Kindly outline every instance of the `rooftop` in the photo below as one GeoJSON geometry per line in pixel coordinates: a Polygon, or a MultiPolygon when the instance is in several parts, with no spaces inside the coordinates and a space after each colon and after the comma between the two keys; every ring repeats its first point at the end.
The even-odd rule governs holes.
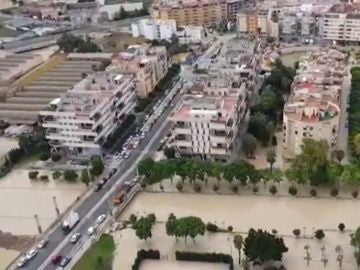
{"type": "Polygon", "coordinates": [[[199,6],[217,5],[219,4],[226,3],[226,0],[163,0],[156,3],[151,7],[156,8],[172,8],[170,9],[176,8],[180,9],[181,8],[189,8],[199,6]]]}

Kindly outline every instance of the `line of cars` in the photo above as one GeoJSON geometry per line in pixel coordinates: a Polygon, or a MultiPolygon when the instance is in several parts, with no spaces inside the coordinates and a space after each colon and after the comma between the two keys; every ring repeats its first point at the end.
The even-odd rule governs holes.
{"type": "Polygon", "coordinates": [[[39,251],[40,250],[46,247],[49,242],[49,240],[47,239],[42,239],[38,244],[38,245],[30,250],[20,258],[17,264],[18,269],[23,267],[37,255],[39,251]]]}

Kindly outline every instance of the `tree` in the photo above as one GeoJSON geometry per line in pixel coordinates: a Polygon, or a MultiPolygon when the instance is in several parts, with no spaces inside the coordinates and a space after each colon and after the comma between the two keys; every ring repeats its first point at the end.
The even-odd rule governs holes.
{"type": "Polygon", "coordinates": [[[96,155],[90,158],[90,173],[94,176],[100,176],[102,174],[104,167],[104,165],[100,156],[96,155]]]}
{"type": "Polygon", "coordinates": [[[64,178],[65,180],[70,182],[74,182],[76,181],[78,176],[76,172],[72,170],[68,170],[64,172],[64,178]]]}
{"type": "Polygon", "coordinates": [[[175,158],[176,151],[175,150],[173,147],[165,147],[164,151],[164,155],[165,155],[167,159],[171,159],[175,158]]]}
{"type": "Polygon", "coordinates": [[[323,239],[325,237],[325,233],[324,232],[322,229],[319,229],[315,231],[315,238],[319,240],[323,239]]]}
{"type": "Polygon", "coordinates": [[[254,153],[256,149],[256,138],[251,134],[246,133],[242,141],[242,146],[241,144],[242,149],[248,158],[254,156],[254,153]]]}
{"type": "Polygon", "coordinates": [[[292,186],[290,186],[288,190],[288,193],[293,196],[296,196],[298,191],[297,191],[296,187],[292,186]]]}
{"type": "Polygon", "coordinates": [[[83,169],[81,173],[81,182],[85,184],[87,186],[88,186],[91,180],[87,169],[83,169]]]}
{"type": "Polygon", "coordinates": [[[360,133],[359,133],[354,136],[352,141],[354,148],[355,153],[358,155],[360,154],[360,133]]]}
{"type": "Polygon", "coordinates": [[[239,255],[239,259],[238,262],[240,266],[241,260],[241,252],[243,244],[243,237],[240,235],[238,234],[234,236],[233,241],[235,247],[238,251],[239,255]]]}
{"type": "Polygon", "coordinates": [[[295,229],[294,228],[293,233],[297,239],[299,237],[301,233],[300,229],[295,229]]]}
{"type": "Polygon", "coordinates": [[[344,223],[339,223],[338,227],[341,232],[343,232],[345,228],[345,227],[344,223]]]}
{"type": "Polygon", "coordinates": [[[206,227],[204,223],[200,218],[192,216],[184,217],[178,219],[173,215],[171,214],[168,219],[167,223],[166,224],[166,230],[168,235],[171,236],[175,236],[176,238],[180,237],[184,237],[186,244],[187,237],[191,237],[195,243],[195,238],[199,235],[204,235],[206,227]]]}
{"type": "Polygon", "coordinates": [[[42,152],[41,154],[40,152],[39,159],[39,160],[44,161],[48,160],[50,158],[50,154],[47,152],[42,152]]]}
{"type": "Polygon", "coordinates": [[[351,239],[350,243],[354,248],[354,254],[356,261],[357,265],[360,266],[360,227],[358,227],[354,233],[350,235],[351,239]]]}
{"type": "Polygon", "coordinates": [[[93,43],[89,37],[89,36],[84,37],[86,38],[75,36],[73,35],[68,33],[64,33],[57,41],[57,45],[61,48],[59,49],[62,50],[66,53],[75,52],[85,53],[92,52],[97,52],[101,51],[99,47],[94,43],[93,43]]]}
{"type": "Polygon", "coordinates": [[[183,189],[183,186],[182,181],[181,183],[180,181],[176,183],[176,188],[180,193],[183,189]]]}
{"type": "Polygon", "coordinates": [[[339,190],[336,188],[332,188],[330,194],[332,197],[337,197],[339,193],[339,190]]]}
{"type": "Polygon", "coordinates": [[[54,180],[55,180],[59,179],[62,175],[63,174],[59,171],[54,171],[56,172],[53,172],[52,176],[54,180]]]}
{"type": "Polygon", "coordinates": [[[147,178],[150,178],[152,169],[155,165],[155,161],[151,158],[147,158],[140,161],[137,166],[138,174],[147,178]]]}
{"type": "Polygon", "coordinates": [[[248,125],[248,129],[247,132],[251,134],[257,139],[266,145],[269,141],[270,137],[267,127],[269,120],[264,113],[256,113],[250,117],[248,125]]]}
{"type": "Polygon", "coordinates": [[[281,261],[283,253],[288,251],[288,248],[286,247],[282,238],[274,236],[274,235],[262,230],[258,230],[250,229],[244,243],[244,252],[247,258],[254,263],[262,264],[270,260],[281,261]]]}
{"type": "Polygon", "coordinates": [[[276,161],[276,153],[273,148],[272,148],[268,150],[266,154],[266,158],[268,163],[269,163],[270,167],[270,171],[272,174],[273,165],[276,161]]]}
{"type": "Polygon", "coordinates": [[[316,189],[312,188],[310,191],[310,195],[313,197],[316,197],[317,196],[317,192],[316,189]]]}
{"type": "Polygon", "coordinates": [[[272,195],[275,195],[277,193],[277,189],[276,186],[272,185],[269,190],[272,195]]]}
{"type": "Polygon", "coordinates": [[[213,191],[217,193],[219,190],[220,189],[219,184],[214,184],[213,187],[213,191]]]}
{"type": "Polygon", "coordinates": [[[29,179],[34,180],[38,177],[39,173],[38,171],[30,171],[28,174],[29,179]]]}
{"type": "Polygon", "coordinates": [[[95,263],[94,270],[112,270],[112,261],[110,260],[106,261],[102,256],[97,256],[96,259],[95,263]]]}
{"type": "Polygon", "coordinates": [[[23,158],[24,154],[23,150],[18,148],[16,149],[11,149],[8,154],[9,160],[11,164],[9,165],[13,165],[17,163],[23,158]]]}
{"type": "Polygon", "coordinates": [[[152,228],[155,221],[156,220],[152,221],[152,219],[148,217],[140,217],[135,223],[132,227],[135,231],[136,235],[140,240],[144,240],[147,241],[147,239],[152,237],[152,228]]]}
{"type": "Polygon", "coordinates": [[[342,150],[337,149],[339,150],[334,150],[332,154],[333,157],[337,160],[340,165],[342,163],[340,162],[344,159],[345,155],[345,152],[342,150]]]}

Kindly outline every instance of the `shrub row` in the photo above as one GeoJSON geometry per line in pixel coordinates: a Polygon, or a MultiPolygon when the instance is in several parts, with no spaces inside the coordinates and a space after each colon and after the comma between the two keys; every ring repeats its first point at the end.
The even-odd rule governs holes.
{"type": "Polygon", "coordinates": [[[142,261],[146,259],[159,260],[160,258],[160,252],[157,250],[151,250],[153,249],[147,250],[142,249],[137,252],[137,257],[136,257],[133,265],[132,266],[132,270],[139,270],[141,265],[142,261]]]}
{"type": "Polygon", "coordinates": [[[196,261],[201,262],[220,263],[224,263],[229,264],[229,270],[233,270],[234,268],[233,263],[233,259],[230,255],[221,253],[200,253],[194,252],[180,251],[176,251],[175,255],[176,259],[176,260],[183,261],[196,261]]]}

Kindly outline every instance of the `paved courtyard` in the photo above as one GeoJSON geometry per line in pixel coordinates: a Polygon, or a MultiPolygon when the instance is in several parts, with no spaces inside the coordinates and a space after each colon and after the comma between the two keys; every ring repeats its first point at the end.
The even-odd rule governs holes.
{"type": "MultiPolygon", "coordinates": [[[[134,200],[121,217],[125,219],[131,214],[143,215],[154,212],[159,222],[165,222],[169,214],[174,213],[177,217],[194,215],[202,218],[204,222],[213,222],[224,228],[230,225],[234,226],[234,231],[245,234],[249,228],[262,228],[270,231],[276,229],[279,235],[283,236],[286,244],[289,248],[289,252],[284,255],[284,264],[292,270],[302,270],[306,268],[304,245],[309,245],[312,261],[307,269],[316,270],[325,269],[321,260],[321,247],[325,247],[325,254],[328,260],[327,269],[338,269],[336,258],[335,247],[340,244],[344,252],[343,269],[355,269],[355,261],[353,257],[353,248],[349,245],[350,240],[349,233],[360,225],[360,216],[354,214],[360,206],[360,201],[354,200],[318,199],[305,198],[273,197],[238,195],[171,194],[162,193],[142,193],[134,200]],[[320,241],[310,238],[314,230],[319,228],[324,229],[326,237],[320,241]],[[292,230],[298,228],[308,237],[295,239],[292,234],[292,230]],[[342,233],[338,231],[337,227],[340,222],[345,223],[347,231],[342,233]]],[[[186,245],[182,239],[177,242],[173,238],[166,235],[164,224],[157,224],[154,228],[152,238],[146,242],[137,239],[133,230],[129,229],[113,233],[117,243],[117,250],[114,264],[117,269],[130,269],[137,251],[142,248],[147,249],[159,249],[162,255],[169,255],[168,260],[173,262],[175,250],[192,250],[202,252],[222,252],[232,254],[237,261],[237,253],[232,243],[232,235],[225,233],[211,233],[197,238],[195,243],[189,240],[186,245]]],[[[166,266],[155,269],[172,269],[166,266]]]]}

